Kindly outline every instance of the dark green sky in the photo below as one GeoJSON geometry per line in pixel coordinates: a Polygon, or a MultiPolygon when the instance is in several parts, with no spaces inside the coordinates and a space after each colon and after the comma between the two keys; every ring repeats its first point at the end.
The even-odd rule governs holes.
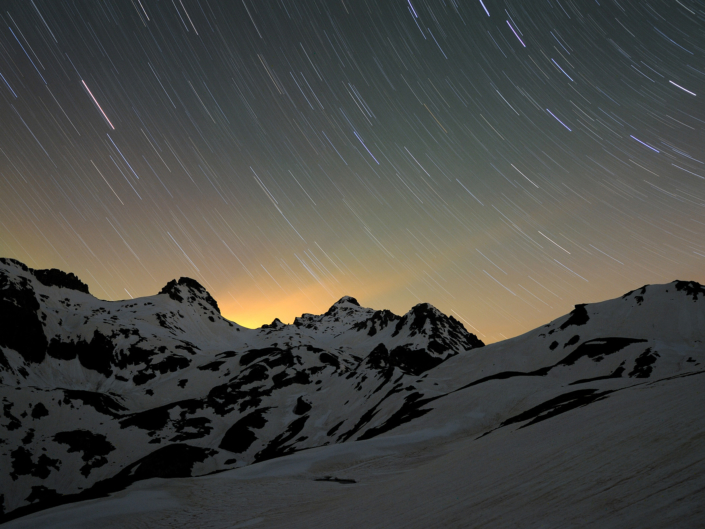
{"type": "Polygon", "coordinates": [[[36,268],[58,267],[77,274],[99,298],[114,299],[155,294],[172,277],[192,276],[207,286],[229,318],[249,326],[323,310],[344,294],[355,296],[364,305],[402,312],[425,300],[458,318],[487,342],[513,336],[569,311],[573,304],[611,298],[644,284],[683,279],[705,280],[705,107],[705,3],[693,1],[562,0],[524,1],[454,0],[373,2],[365,0],[295,1],[133,0],[82,2],[32,0],[4,3],[0,19],[0,255],[17,258],[36,268]]]}

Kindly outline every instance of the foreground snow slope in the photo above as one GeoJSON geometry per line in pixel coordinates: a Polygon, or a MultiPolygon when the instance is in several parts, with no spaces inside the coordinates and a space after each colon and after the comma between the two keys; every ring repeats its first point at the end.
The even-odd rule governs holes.
{"type": "MultiPolygon", "coordinates": [[[[0,465],[13,471],[1,477],[6,519],[29,514],[10,526],[55,526],[60,520],[157,526],[162,518],[176,525],[231,526],[239,522],[272,526],[316,526],[345,525],[381,526],[478,525],[499,526],[562,525],[561,519],[627,526],[653,518],[686,527],[702,520],[702,457],[705,351],[705,289],[696,283],[683,281],[645,287],[614,300],[576,307],[571,313],[522,336],[486,347],[457,322],[428,305],[418,305],[402,317],[361,307],[352,298],[343,298],[322,316],[304,315],[291,326],[277,322],[258,330],[246,330],[220,317],[216,302],[194,281],[182,278],[151,298],[109,303],[65,286],[46,285],[46,274],[3,259],[0,277],[1,317],[41,329],[45,338],[29,346],[5,327],[0,334],[0,393],[4,409],[0,465]],[[35,514],[29,513],[79,499],[89,501],[35,514]],[[168,480],[234,469],[199,479],[168,480]],[[653,510],[674,501],[675,509],[653,510]],[[312,481],[318,478],[357,481],[312,481]],[[113,493],[110,499],[90,499],[113,493]]],[[[55,273],[54,283],[70,282],[55,273]]]]}
{"type": "Polygon", "coordinates": [[[462,432],[463,418],[458,419],[458,430],[419,431],[416,435],[390,436],[318,448],[211,476],[173,480],[151,479],[107,498],[63,506],[7,523],[8,529],[122,527],[297,528],[412,528],[445,527],[537,528],[542,527],[661,528],[666,527],[693,528],[705,526],[705,464],[702,447],[705,435],[704,374],[655,381],[643,381],[598,402],[523,428],[504,428],[479,439],[462,432]],[[328,476],[353,482],[318,481],[328,476]]]}

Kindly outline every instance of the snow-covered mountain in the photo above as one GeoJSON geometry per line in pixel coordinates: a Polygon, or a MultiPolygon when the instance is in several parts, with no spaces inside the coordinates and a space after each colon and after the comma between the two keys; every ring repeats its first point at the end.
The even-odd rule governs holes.
{"type": "Polygon", "coordinates": [[[389,312],[364,308],[352,297],[343,297],[323,315],[305,314],[287,326],[278,320],[259,329],[246,329],[221,317],[217,303],[199,283],[188,278],[171,281],[155,296],[113,303],[96,299],[76,276],[56,270],[32,270],[16,260],[0,259],[0,396],[2,403],[0,458],[1,465],[0,511],[10,516],[118,490],[135,481],[153,477],[185,477],[239,467],[304,449],[361,438],[372,428],[391,428],[397,421],[394,415],[419,396],[412,382],[448,358],[484,345],[457,321],[427,304],[419,304],[401,317],[389,312]]]}
{"type": "MultiPolygon", "coordinates": [[[[189,481],[193,490],[209,490],[229,479],[292,474],[281,469],[297,468],[297,487],[321,480],[351,485],[350,501],[380,502],[376,487],[360,488],[357,483],[395,483],[394,493],[418,500],[383,506],[386,513],[396,512],[412,526],[447,525],[499,506],[503,483],[482,481],[458,470],[478,461],[506,461],[518,468],[544,454],[520,479],[527,483],[555,470],[550,458],[565,459],[568,448],[552,453],[553,441],[526,443],[527,436],[566,437],[555,425],[569,424],[571,434],[582,443],[586,437],[619,450],[621,463],[640,441],[617,428],[646,429],[651,447],[671,446],[661,428],[674,429],[679,416],[693,422],[691,451],[705,429],[702,376],[705,372],[705,287],[684,281],[646,287],[605,302],[578,306],[569,314],[524,335],[486,347],[454,319],[423,303],[402,316],[360,307],[355,298],[343,297],[323,315],[304,314],[289,326],[278,321],[251,331],[221,317],[216,302],[196,280],[184,278],[168,283],[157,296],[117,302],[98,301],[77,277],[58,271],[33,270],[14,260],[0,259],[0,396],[4,413],[0,420],[0,507],[6,520],[65,503],[101,497],[149,479],[199,476],[230,470],[212,477],[189,481]],[[483,493],[470,511],[459,498],[454,511],[438,493],[454,495],[472,481],[483,493]],[[411,463],[399,454],[432,438],[411,463]],[[408,477],[398,483],[379,476],[403,473],[408,477]],[[452,466],[436,466],[451,453],[457,455],[452,466]],[[606,426],[591,429],[596,410],[606,426]],[[653,417],[642,416],[647,401],[653,417]]],[[[183,508],[222,511],[223,520],[258,523],[273,507],[255,496],[256,487],[240,491],[241,498],[224,500],[216,491],[183,508]]],[[[332,519],[315,509],[290,511],[282,499],[280,526],[329,527],[332,519]]],[[[333,491],[335,508],[350,527],[376,525],[373,511],[354,509],[333,491]]],[[[688,462],[689,486],[705,487],[702,458],[688,462]]],[[[665,472],[658,481],[674,495],[683,488],[683,476],[665,472]]],[[[575,450],[565,472],[577,472],[583,455],[575,450]]],[[[564,482],[562,473],[555,484],[525,485],[524,494],[564,482]]],[[[38,513],[16,526],[37,527],[38,513]]],[[[693,521],[692,511],[680,508],[687,521],[693,521]]],[[[297,492],[277,490],[292,501],[297,492]]],[[[585,498],[596,492],[588,485],[585,498]]],[[[480,476],[486,467],[473,469],[480,476]]]]}

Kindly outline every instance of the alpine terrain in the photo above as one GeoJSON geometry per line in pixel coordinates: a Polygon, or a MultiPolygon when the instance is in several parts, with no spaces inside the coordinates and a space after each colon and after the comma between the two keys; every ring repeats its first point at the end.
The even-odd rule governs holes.
{"type": "Polygon", "coordinates": [[[57,270],[34,270],[13,259],[0,259],[0,521],[11,527],[410,527],[652,527],[705,525],[705,287],[688,280],[644,287],[612,300],[576,307],[572,312],[522,336],[487,346],[458,321],[428,304],[418,304],[403,315],[363,307],[352,297],[343,297],[322,315],[304,314],[288,326],[279,321],[250,330],[222,317],[215,299],[196,281],[185,277],[171,281],[155,296],[123,301],[99,301],[75,275],[57,270]]]}

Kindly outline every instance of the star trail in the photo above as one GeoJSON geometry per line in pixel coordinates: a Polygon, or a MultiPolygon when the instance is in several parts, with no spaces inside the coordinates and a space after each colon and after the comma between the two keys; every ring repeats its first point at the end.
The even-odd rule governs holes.
{"type": "Polygon", "coordinates": [[[279,318],[288,323],[303,312],[321,313],[344,294],[356,297],[363,305],[403,313],[418,302],[430,302],[488,343],[514,336],[571,310],[574,304],[611,298],[642,285],[684,279],[705,282],[705,2],[690,0],[383,0],[94,0],[3,1],[0,21],[0,253],[36,268],[57,268],[76,273],[98,297],[110,300],[153,295],[173,277],[190,276],[202,283],[219,302],[224,316],[251,328],[279,318]]]}

